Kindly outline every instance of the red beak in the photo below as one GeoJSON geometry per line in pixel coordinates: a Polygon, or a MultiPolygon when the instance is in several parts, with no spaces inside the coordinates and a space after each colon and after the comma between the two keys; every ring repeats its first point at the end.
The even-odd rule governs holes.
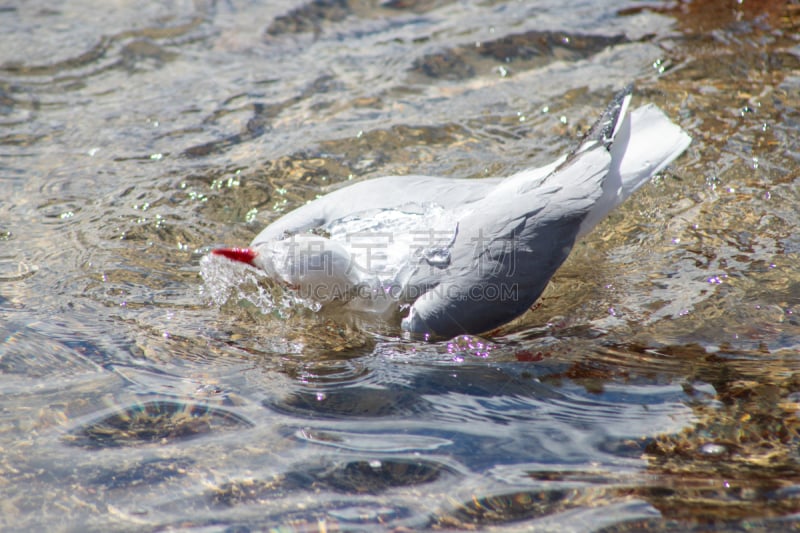
{"type": "Polygon", "coordinates": [[[250,248],[222,248],[213,250],[211,253],[215,255],[220,255],[232,260],[242,262],[252,266],[254,266],[253,261],[258,254],[256,251],[250,248]]]}

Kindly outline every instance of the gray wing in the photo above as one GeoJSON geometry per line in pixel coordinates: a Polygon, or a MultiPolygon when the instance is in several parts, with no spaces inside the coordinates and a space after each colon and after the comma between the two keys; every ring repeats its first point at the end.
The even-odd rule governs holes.
{"type": "Polygon", "coordinates": [[[525,312],[541,294],[552,276],[568,255],[574,243],[582,222],[602,193],[602,184],[611,162],[611,157],[605,147],[600,145],[583,153],[557,170],[538,187],[523,194],[500,201],[490,195],[474,209],[458,221],[458,233],[451,247],[449,264],[443,268],[428,264],[421,258],[407,285],[428,290],[417,298],[403,324],[404,329],[415,332],[431,332],[446,336],[462,333],[481,333],[502,325],[525,312]]]}
{"type": "Polygon", "coordinates": [[[356,216],[360,213],[383,209],[397,208],[410,204],[436,203],[446,209],[464,206],[484,198],[499,182],[499,178],[492,178],[476,180],[443,177],[413,176],[391,176],[359,182],[336,190],[301,207],[285,215],[268,226],[252,241],[252,246],[269,241],[282,238],[287,234],[293,234],[320,227],[348,216],[356,216]]]}

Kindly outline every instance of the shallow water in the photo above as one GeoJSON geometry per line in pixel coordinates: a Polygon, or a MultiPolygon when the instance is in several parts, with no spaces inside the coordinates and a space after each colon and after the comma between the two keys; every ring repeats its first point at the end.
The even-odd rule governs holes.
{"type": "Polygon", "coordinates": [[[497,530],[786,529],[800,526],[800,379],[800,290],[798,216],[800,165],[800,6],[795,2],[502,2],[324,0],[315,2],[117,2],[112,10],[90,0],[57,6],[36,0],[0,7],[0,428],[0,525],[8,530],[293,530],[460,529],[497,530]],[[265,314],[244,301],[211,306],[199,275],[201,257],[215,245],[246,245],[265,224],[337,184],[384,175],[414,173],[473,178],[506,174],[551,161],[574,145],[617,88],[636,82],[634,106],[654,101],[693,136],[691,149],[579,244],[534,310],[490,337],[424,343],[292,306],[265,314]]]}

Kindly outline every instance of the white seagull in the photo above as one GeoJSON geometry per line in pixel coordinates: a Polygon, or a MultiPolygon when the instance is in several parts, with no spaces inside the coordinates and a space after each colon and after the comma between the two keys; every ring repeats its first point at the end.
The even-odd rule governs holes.
{"type": "Polygon", "coordinates": [[[632,86],[620,91],[595,125],[574,151],[543,167],[524,170],[509,177],[473,180],[412,175],[377,178],[342,187],[289,213],[265,228],[247,248],[214,249],[212,254],[248,264],[270,278],[320,306],[399,317],[403,313],[401,328],[410,332],[451,337],[463,333],[476,334],[490,331],[521,315],[534,304],[577,240],[586,235],[614,208],[687,149],[692,139],[653,104],[646,105],[628,113],[632,86]]]}

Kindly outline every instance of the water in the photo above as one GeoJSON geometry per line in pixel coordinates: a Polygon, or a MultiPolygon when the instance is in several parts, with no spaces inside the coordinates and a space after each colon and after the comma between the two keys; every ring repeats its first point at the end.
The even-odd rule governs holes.
{"type": "Polygon", "coordinates": [[[798,526],[799,381],[798,177],[800,106],[800,13],[795,2],[751,2],[417,2],[120,2],[112,11],[92,0],[55,6],[37,0],[0,7],[0,447],[0,524],[7,530],[301,530],[461,529],[498,530],[784,529],[798,526]],[[634,81],[634,106],[653,101],[694,137],[690,150],[579,244],[533,311],[491,335],[426,343],[288,302],[263,313],[256,302],[234,298],[211,306],[200,275],[201,259],[213,246],[245,246],[269,221],[342,183],[384,175],[417,173],[477,179],[546,164],[573,147],[617,88],[634,81]]]}

